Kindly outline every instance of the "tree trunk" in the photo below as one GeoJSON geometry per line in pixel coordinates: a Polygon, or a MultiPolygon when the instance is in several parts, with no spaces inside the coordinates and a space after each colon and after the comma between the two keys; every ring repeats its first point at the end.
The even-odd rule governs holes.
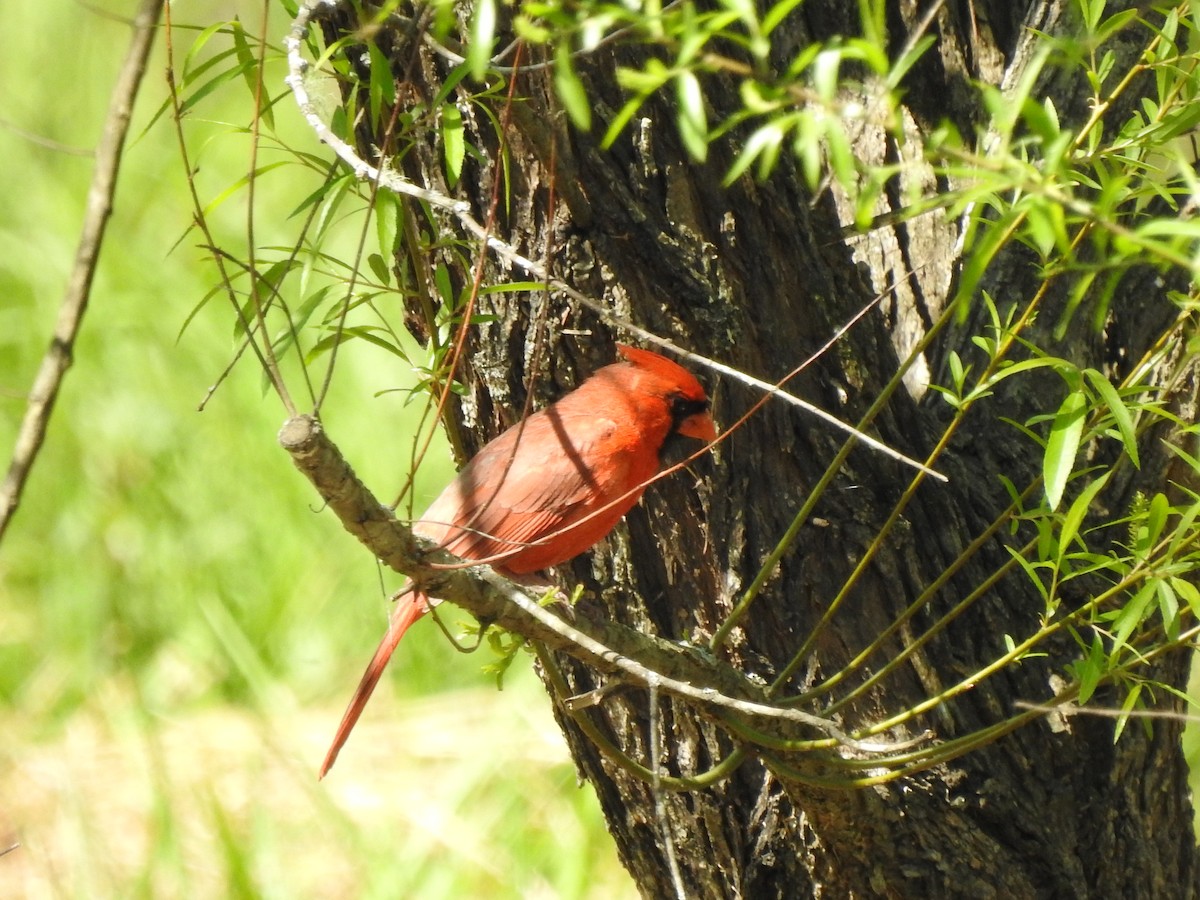
{"type": "MultiPolygon", "coordinates": [[[[1178,722],[1132,723],[1115,745],[1109,718],[1038,719],[977,749],[905,778],[849,790],[827,786],[835,771],[803,754],[774,753],[739,741],[715,712],[632,686],[579,713],[566,710],[560,691],[550,692],[579,769],[595,788],[623,861],[646,897],[1191,897],[1197,894],[1196,852],[1178,722]],[[694,790],[659,790],[614,764],[577,723],[582,715],[632,759],[667,776],[694,776],[751,746],[731,775],[694,790]]],[[[768,181],[720,185],[733,156],[728,142],[713,144],[707,163],[692,164],[681,146],[669,97],[652,99],[610,149],[599,147],[605,126],[624,101],[614,68],[645,49],[604,47],[577,60],[596,120],[590,135],[571,129],[556,102],[548,68],[520,74],[504,132],[512,167],[493,231],[619,316],[769,382],[790,371],[889,285],[896,289],[788,388],[847,422],[858,421],[942,311],[963,262],[956,244],[961,223],[938,212],[847,238],[849,207],[835,186],[813,193],[785,158],[768,181]]],[[[781,695],[796,695],[844,667],[945,571],[1010,502],[997,473],[1025,485],[1040,474],[1040,451],[1001,419],[1054,411],[1063,396],[1060,378],[999,391],[985,413],[969,415],[936,465],[951,480],[918,487],[878,549],[869,550],[915,475],[912,469],[861,446],[851,453],[722,655],[733,667],[770,683],[814,633],[812,649],[781,695]],[[874,555],[827,624],[817,624],[869,551],[874,555]]],[[[703,645],[726,618],[840,448],[845,435],[794,407],[772,401],[707,458],[653,487],[614,535],[562,576],[587,586],[580,613],[703,645]]],[[[1074,3],[979,0],[941,5],[930,31],[938,41],[905,81],[910,142],[900,146],[877,128],[861,127],[854,151],[872,162],[905,158],[947,116],[966,134],[984,119],[972,82],[1011,85],[1030,58],[1031,29],[1070,33],[1074,3]]],[[[556,294],[481,297],[481,311],[497,317],[473,332],[465,371],[473,446],[519,417],[528,387],[540,405],[610,358],[614,333],[590,311],[556,294]]],[[[1003,638],[1035,630],[1043,601],[1019,570],[1006,576],[902,666],[837,710],[844,729],[879,721],[936,695],[1005,652],[1003,638]]],[[[1177,315],[1156,272],[1147,269],[1120,281],[1102,333],[1077,316],[1063,338],[1053,337],[1057,315],[1047,311],[1029,334],[1055,355],[1114,374],[1139,357],[1177,315]]],[[[1045,702],[1053,696],[1052,679],[1079,651],[1065,640],[933,707],[905,729],[943,742],[977,732],[1014,714],[1016,701],[1045,702]]],[[[938,334],[915,371],[870,426],[873,434],[909,456],[924,459],[945,431],[951,410],[925,383],[942,381],[949,351],[967,355],[982,318],[979,304],[965,323],[938,334]]],[[[988,539],[858,673],[810,709],[845,695],[992,575],[1026,539],[1001,532],[988,539]]],[[[858,29],[855,3],[813,0],[798,6],[773,38],[784,66],[797,47],[858,29]]],[[[500,168],[495,132],[480,116],[466,130],[485,157],[468,160],[458,192],[485,221],[500,168]]],[[[1001,306],[1027,301],[1043,278],[1031,255],[1005,249],[981,285],[1001,306]]],[[[389,39],[397,75],[425,98],[434,95],[450,64],[423,49],[415,54],[400,30],[389,39]]],[[[1170,456],[1159,432],[1142,443],[1142,467],[1120,483],[1121,504],[1165,487],[1170,456]]],[[[761,393],[732,379],[709,377],[716,418],[728,427],[761,393]]],[[[1087,116],[1086,86],[1051,72],[1044,84],[1064,122],[1087,116]]],[[[437,147],[418,144],[402,165],[414,181],[444,187],[437,147]]],[[[910,0],[894,0],[887,13],[896,54],[925,12],[910,0]]],[[[735,84],[715,76],[703,83],[714,118],[740,107],[735,84]]],[[[574,695],[599,687],[593,672],[565,656],[554,660],[574,695]]],[[[1182,688],[1190,659],[1180,651],[1158,661],[1153,676],[1182,688]]],[[[1194,415],[1195,382],[1188,371],[1170,400],[1186,420],[1194,415]]],[[[488,283],[528,277],[491,259],[488,283]]],[[[878,202],[881,216],[903,203],[904,183],[878,202]]],[[[362,133],[364,151],[381,137],[362,133]]]]}

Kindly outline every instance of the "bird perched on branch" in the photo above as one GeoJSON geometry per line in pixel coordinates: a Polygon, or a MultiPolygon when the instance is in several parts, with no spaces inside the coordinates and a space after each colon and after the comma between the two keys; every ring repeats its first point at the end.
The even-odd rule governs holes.
{"type": "MultiPolygon", "coordinates": [[[[661,470],[660,453],[668,439],[678,434],[710,443],[717,436],[704,389],[688,370],[654,352],[617,344],[622,361],[601,368],[576,389],[502,433],[475,456],[413,526],[413,531],[462,559],[487,563],[509,577],[527,575],[569,560],[598,543],[639,500],[647,483],[661,470]]],[[[406,630],[429,609],[431,599],[419,591],[402,591],[387,630],[346,711],[320,771],[321,778],[329,771],[406,630]]]]}

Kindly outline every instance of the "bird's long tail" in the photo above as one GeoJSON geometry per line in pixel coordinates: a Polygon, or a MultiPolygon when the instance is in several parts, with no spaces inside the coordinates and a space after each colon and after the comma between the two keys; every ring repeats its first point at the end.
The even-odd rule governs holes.
{"type": "Polygon", "coordinates": [[[365,671],[337,729],[334,739],[320,769],[318,778],[323,779],[333,765],[340,751],[360,717],[399,642],[411,625],[427,612],[429,604],[426,595],[414,591],[400,598],[389,619],[389,626],[365,671]]]}

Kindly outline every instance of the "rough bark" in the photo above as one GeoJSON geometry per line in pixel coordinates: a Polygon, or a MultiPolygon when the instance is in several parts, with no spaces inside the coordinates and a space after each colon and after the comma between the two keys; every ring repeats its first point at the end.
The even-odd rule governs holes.
{"type": "MultiPolygon", "coordinates": [[[[555,694],[555,708],[580,770],[596,789],[623,861],[646,897],[675,896],[670,854],[687,897],[1191,897],[1197,895],[1197,862],[1178,724],[1158,721],[1150,733],[1132,726],[1114,746],[1111,721],[1074,719],[1063,729],[1040,720],[947,764],[895,782],[852,791],[820,787],[821,770],[786,756],[801,775],[752,756],[729,777],[699,791],[658,792],[610,763],[555,694]]],[[[962,260],[955,256],[956,223],[936,214],[847,239],[845,205],[834,189],[813,193],[785,162],[768,182],[719,186],[730,161],[728,144],[717,144],[707,164],[689,163],[675,132],[669,100],[654,100],[610,150],[598,146],[604,123],[623,102],[613,75],[623,56],[643,50],[604,48],[578,63],[599,123],[591,135],[572,130],[556,104],[548,70],[522,74],[506,132],[512,177],[494,229],[530,258],[550,257],[557,275],[635,323],[769,381],[788,371],[889,284],[895,295],[790,386],[848,422],[858,420],[941,310],[962,260]]],[[[674,640],[703,642],[718,627],[844,439],[794,408],[772,403],[692,471],[656,485],[611,538],[563,575],[589,587],[580,611],[674,640]]],[[[1013,390],[967,421],[938,465],[952,481],[923,485],[788,689],[790,694],[841,668],[953,562],[1009,501],[994,473],[1025,483],[1038,472],[1039,456],[1001,418],[1052,410],[1060,398],[1050,380],[1043,391],[1013,390]]],[[[875,538],[913,473],[897,463],[857,448],[723,655],[732,667],[769,681],[787,664],[875,538]]],[[[496,316],[471,337],[465,428],[476,445],[519,416],[529,387],[540,404],[610,357],[611,330],[565,297],[483,298],[483,311],[496,316]],[[542,331],[549,353],[535,353],[542,331]]],[[[1049,31],[1071,27],[1065,3],[977,0],[944,4],[932,23],[938,43],[905,84],[912,147],[947,115],[968,133],[982,118],[971,81],[1004,84],[1025,64],[1030,26],[1049,31]]],[[[1001,653],[1003,635],[1028,633],[1042,605],[1027,581],[1007,577],[904,667],[840,712],[846,725],[870,723],[932,696],[1001,653]]],[[[730,733],[698,706],[631,688],[584,712],[624,753],[673,777],[704,772],[736,749],[730,733]],[[649,746],[653,714],[659,744],[649,746]]],[[[1103,334],[1081,325],[1056,342],[1051,314],[1033,332],[1053,353],[1109,372],[1138,357],[1175,314],[1157,274],[1132,272],[1119,287],[1103,334]]],[[[991,678],[919,721],[942,741],[970,733],[1011,715],[1016,700],[1043,701],[1075,645],[1066,643],[991,678]]],[[[898,391],[872,427],[890,445],[921,459],[941,436],[948,412],[918,374],[910,392],[898,391]]],[[[777,38],[781,53],[856,27],[854,3],[814,0],[799,6],[777,38]]],[[[972,558],[911,623],[910,637],[951,607],[1007,558],[1000,536],[972,558]]],[[[471,162],[459,192],[485,220],[500,152],[487,121],[467,124],[485,159],[471,162]]],[[[999,299],[1029,298],[1041,278],[1031,259],[1015,247],[994,265],[983,288],[999,299]]],[[[396,35],[391,49],[398,75],[419,94],[432,95],[448,64],[396,35]]],[[[1158,440],[1147,440],[1141,469],[1122,479],[1123,497],[1163,488],[1170,456],[1158,440]]],[[[713,390],[717,420],[729,424],[759,397],[748,387],[722,380],[713,390]]],[[[1082,86],[1050,75],[1045,86],[1065,121],[1087,114],[1082,86]]],[[[949,350],[968,348],[974,321],[941,334],[923,363],[935,379],[949,350]]],[[[416,181],[439,183],[437,149],[418,143],[403,163],[416,181]]],[[[925,12],[914,1],[889,4],[889,23],[897,49],[925,12]]],[[[855,150],[874,162],[912,152],[865,128],[855,150]]],[[[597,687],[597,673],[561,654],[555,659],[575,694],[597,687]]],[[[714,78],[705,83],[712,109],[727,112],[740,103],[733,86],[714,78]]],[[[1182,686],[1188,659],[1176,653],[1158,664],[1155,677],[1182,686]]],[[[1175,401],[1184,415],[1194,413],[1194,378],[1182,378],[1175,401]]],[[[492,262],[489,279],[526,276],[492,262]]],[[[901,203],[900,184],[878,212],[901,203]]],[[[380,137],[363,133],[364,151],[380,137]]]]}

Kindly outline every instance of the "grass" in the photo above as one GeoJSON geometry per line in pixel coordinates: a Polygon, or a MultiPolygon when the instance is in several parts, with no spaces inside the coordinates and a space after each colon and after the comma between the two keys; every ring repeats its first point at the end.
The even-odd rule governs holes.
{"type": "MultiPolygon", "coordinates": [[[[418,625],[329,779],[318,784],[314,774],[341,710],[385,623],[388,589],[370,558],[329,516],[314,509],[314,496],[273,440],[284,414],[248,358],[239,364],[200,414],[195,410],[236,349],[229,310],[215,302],[196,310],[215,277],[195,234],[185,234],[191,213],[173,134],[165,118],[129,147],[105,253],[75,360],[21,510],[0,551],[0,848],[21,844],[0,859],[5,897],[632,897],[589,787],[580,788],[542,691],[524,662],[499,693],[481,670],[488,653],[465,657],[450,649],[431,622],[418,625]]],[[[0,236],[7,250],[0,271],[0,448],[11,448],[27,389],[48,338],[74,249],[92,163],[0,126],[0,236]]],[[[94,146],[128,32],[90,7],[25,4],[9,18],[17,33],[38,35],[0,59],[0,120],[71,148],[94,146]]],[[[399,360],[381,351],[346,355],[325,408],[328,427],[367,482],[388,497],[404,479],[415,416],[398,391],[412,376],[399,360]]],[[[246,145],[226,123],[242,123],[236,102],[225,109],[218,93],[188,124],[207,198],[236,181],[247,164],[246,145]]],[[[289,217],[306,185],[290,176],[262,181],[258,244],[287,243],[297,223],[289,217]]],[[[134,121],[143,128],[165,96],[161,42],[134,121]]],[[[223,239],[236,242],[245,223],[240,194],[212,213],[223,239]]],[[[418,490],[418,507],[452,471],[445,448],[438,448],[418,490]]],[[[277,7],[270,34],[285,27],[277,7]]],[[[191,33],[179,32],[177,54],[191,33]]]]}
{"type": "Polygon", "coordinates": [[[328,738],[330,709],[293,709],[265,715],[229,703],[148,720],[133,693],[107,682],[94,705],[67,718],[56,739],[26,746],[0,785],[10,800],[4,815],[22,823],[20,850],[4,858],[5,883],[27,898],[88,896],[289,897],[617,897],[630,894],[626,879],[589,828],[596,811],[591,794],[576,788],[558,731],[542,714],[532,676],[526,673],[505,693],[473,688],[405,702],[385,697],[354,737],[335,771],[319,785],[312,772],[328,738]]]}

